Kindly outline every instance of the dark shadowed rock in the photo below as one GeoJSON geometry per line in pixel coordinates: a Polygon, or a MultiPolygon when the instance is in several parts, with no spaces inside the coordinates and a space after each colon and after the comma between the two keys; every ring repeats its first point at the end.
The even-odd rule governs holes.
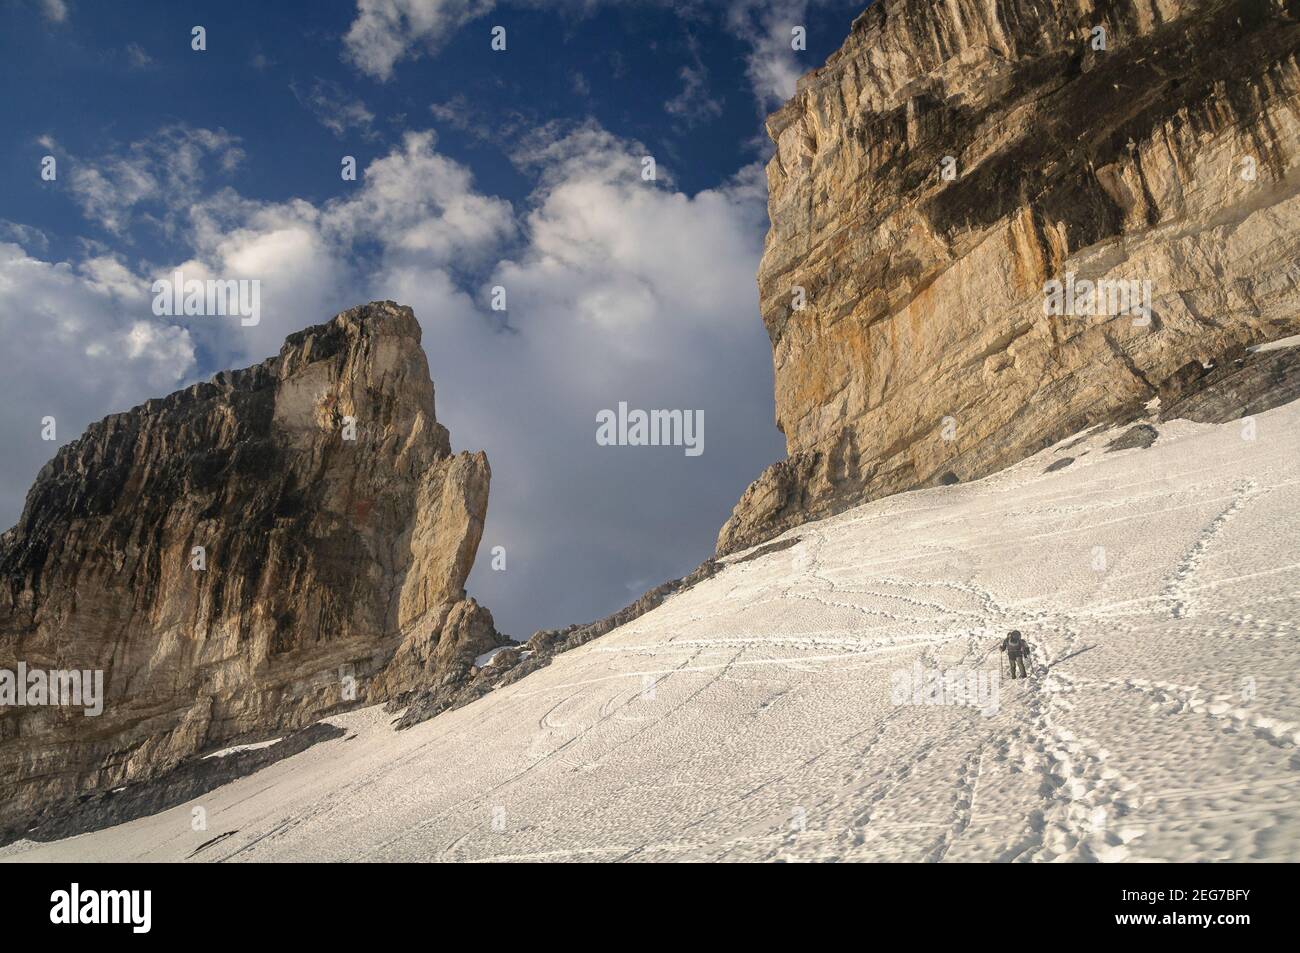
{"type": "Polygon", "coordinates": [[[1105,451],[1109,452],[1133,449],[1145,449],[1151,447],[1155,442],[1159,435],[1155,427],[1148,424],[1138,424],[1128,429],[1118,437],[1106,444],[1105,451]]]}
{"type": "Polygon", "coordinates": [[[73,807],[59,803],[46,807],[39,807],[22,824],[0,833],[0,844],[19,838],[37,841],[56,840],[146,817],[179,805],[301,752],[318,743],[344,737],[344,729],[325,723],[316,723],[265,746],[191,759],[164,774],[133,785],[82,794],[73,807]]]}
{"type": "Polygon", "coordinates": [[[1209,368],[1202,367],[1198,362],[1176,392],[1162,397],[1161,420],[1183,418],[1202,423],[1223,423],[1248,415],[1258,414],[1300,398],[1300,345],[1271,350],[1262,350],[1227,357],[1209,368]]]}

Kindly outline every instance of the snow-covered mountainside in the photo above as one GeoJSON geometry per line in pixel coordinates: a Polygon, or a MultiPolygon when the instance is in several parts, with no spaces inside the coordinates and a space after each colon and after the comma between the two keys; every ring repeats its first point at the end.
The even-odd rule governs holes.
{"type": "Polygon", "coordinates": [[[789,547],[736,555],[722,572],[646,615],[461,709],[397,733],[379,707],[331,719],[347,733],[161,814],[52,844],[15,843],[1,853],[10,860],[616,860],[1300,860],[1300,638],[1300,403],[1227,424],[1165,423],[1151,448],[1106,451],[1117,430],[1068,441],[983,481],[893,496],[787,532],[789,547]],[[999,641],[1011,627],[1024,631],[1035,652],[1028,682],[1002,678],[999,641]],[[193,830],[197,807],[205,810],[206,830],[193,830]]]}

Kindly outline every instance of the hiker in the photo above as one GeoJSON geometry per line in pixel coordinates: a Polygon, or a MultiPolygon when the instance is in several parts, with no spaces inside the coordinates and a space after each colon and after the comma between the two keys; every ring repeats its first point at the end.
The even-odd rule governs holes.
{"type": "Polygon", "coordinates": [[[1018,630],[1012,630],[1001,644],[1001,651],[1007,653],[1010,669],[1010,677],[1013,679],[1017,678],[1017,666],[1019,669],[1019,677],[1027,678],[1025,662],[1029,655],[1029,647],[1018,630]]]}

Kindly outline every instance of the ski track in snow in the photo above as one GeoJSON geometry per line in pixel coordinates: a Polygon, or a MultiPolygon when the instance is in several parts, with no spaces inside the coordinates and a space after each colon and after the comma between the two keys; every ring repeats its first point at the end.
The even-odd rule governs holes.
{"type": "Polygon", "coordinates": [[[1234,491],[1231,502],[1198,536],[1193,545],[1178,563],[1174,573],[1165,589],[1166,598],[1170,601],[1173,617],[1180,618],[1192,614],[1191,597],[1193,590],[1190,586],[1207,552],[1220,536],[1231,519],[1242,510],[1248,499],[1258,491],[1258,483],[1253,480],[1234,491]]]}
{"type": "Polygon", "coordinates": [[[402,733],[378,707],[331,718],[349,733],[158,815],[67,840],[0,848],[0,860],[458,860],[1009,861],[1300,860],[1300,478],[1300,403],[1256,416],[1258,439],[1244,442],[1237,423],[1216,427],[1173,421],[1152,449],[1105,453],[1106,432],[1073,447],[1074,466],[1044,475],[1052,450],[980,482],[897,495],[791,531],[795,546],[725,568],[720,574],[519,682],[402,733]],[[977,671],[998,679],[995,712],[959,705],[894,703],[893,678],[919,664],[924,672],[977,671]],[[1011,627],[1023,630],[1033,649],[1028,681],[1006,679],[998,644],[1011,627]],[[206,808],[209,830],[191,830],[193,807],[206,808]]]}

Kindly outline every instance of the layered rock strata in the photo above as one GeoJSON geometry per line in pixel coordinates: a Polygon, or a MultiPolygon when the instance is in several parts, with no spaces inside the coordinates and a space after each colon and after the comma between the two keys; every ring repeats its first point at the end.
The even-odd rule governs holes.
{"type": "Polygon", "coordinates": [[[290,336],[278,356],[104,419],[58,452],[39,474],[18,524],[0,538],[0,670],[103,672],[102,714],[49,704],[0,707],[0,828],[55,811],[71,799],[154,778],[197,754],[240,740],[281,735],[344,706],[401,698],[503,642],[488,612],[463,593],[486,516],[490,471],[484,453],[451,453],[448,431],[435,418],[434,393],[417,321],[409,308],[377,301],[290,336]]]}
{"type": "Polygon", "coordinates": [[[1248,345],[1296,333],[1300,315],[1300,0],[879,0],[855,21],[847,41],[767,123],[776,151],[768,166],[770,228],[759,274],[762,317],[773,346],[777,424],[787,439],[788,456],[751,484],[718,537],[719,555],[751,546],[803,521],[902,490],[978,478],[1158,395],[1190,361],[1210,366],[1248,345]]]}

